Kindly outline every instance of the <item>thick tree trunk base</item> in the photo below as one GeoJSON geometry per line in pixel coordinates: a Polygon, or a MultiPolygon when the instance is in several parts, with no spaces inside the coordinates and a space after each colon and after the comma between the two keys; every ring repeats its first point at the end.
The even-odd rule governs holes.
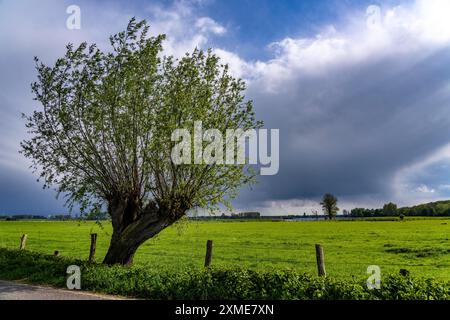
{"type": "Polygon", "coordinates": [[[106,255],[103,261],[104,264],[110,265],[119,264],[129,266],[131,266],[133,262],[133,259],[139,245],[130,240],[128,241],[113,241],[112,239],[110,246],[106,255]]]}
{"type": "Polygon", "coordinates": [[[158,214],[148,209],[146,214],[138,215],[135,207],[123,206],[118,210],[110,209],[113,227],[113,233],[107,253],[103,261],[104,264],[111,265],[117,264],[130,266],[133,262],[134,255],[139,247],[147,240],[151,238],[175,221],[167,218],[159,218],[158,214]],[[125,213],[121,213],[121,210],[125,210],[125,213]],[[121,219],[116,217],[122,215],[121,219]]]}

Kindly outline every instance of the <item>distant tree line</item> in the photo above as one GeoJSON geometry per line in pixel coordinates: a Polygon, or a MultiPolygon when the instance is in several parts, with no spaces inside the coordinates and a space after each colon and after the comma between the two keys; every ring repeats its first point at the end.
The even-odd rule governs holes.
{"type": "MultiPolygon", "coordinates": [[[[239,213],[231,213],[230,218],[236,218],[241,219],[239,218],[248,219],[257,219],[261,217],[261,216],[259,212],[241,212],[239,213]]],[[[225,216],[223,215],[222,215],[223,217],[225,216]]]]}
{"type": "MultiPolygon", "coordinates": [[[[389,202],[379,209],[355,208],[349,211],[343,210],[343,217],[374,217],[429,216],[434,216],[439,217],[446,216],[450,216],[450,200],[422,204],[415,206],[398,208],[395,203],[389,202]]],[[[324,215],[320,215],[316,210],[312,214],[294,215],[263,216],[258,212],[243,212],[230,215],[223,214],[219,216],[193,217],[189,218],[194,220],[201,219],[264,219],[289,220],[315,217],[317,219],[325,217],[325,219],[334,219],[338,210],[336,197],[330,194],[326,194],[323,198],[321,204],[323,208],[324,215]]],[[[52,215],[48,216],[38,215],[0,215],[0,220],[54,220],[58,221],[79,220],[79,216],[63,215],[52,215]]],[[[101,213],[84,217],[87,220],[105,220],[108,218],[107,213],[101,213]]]]}
{"type": "MultiPolygon", "coordinates": [[[[49,220],[60,221],[79,220],[80,218],[79,216],[69,215],[51,215],[47,216],[41,215],[22,214],[18,215],[0,215],[0,220],[10,221],[23,220],[49,220]]],[[[87,216],[82,219],[86,220],[105,220],[108,218],[107,213],[97,213],[99,214],[87,216]]]]}
{"type": "Polygon", "coordinates": [[[47,219],[47,217],[46,216],[36,215],[0,215],[0,220],[14,221],[15,220],[40,220],[47,219]]]}
{"type": "Polygon", "coordinates": [[[397,208],[397,205],[391,202],[384,205],[383,208],[378,209],[356,208],[352,209],[349,213],[348,211],[344,212],[344,215],[352,217],[379,217],[402,216],[450,216],[450,200],[448,201],[441,201],[422,204],[416,206],[408,207],[397,208]]]}

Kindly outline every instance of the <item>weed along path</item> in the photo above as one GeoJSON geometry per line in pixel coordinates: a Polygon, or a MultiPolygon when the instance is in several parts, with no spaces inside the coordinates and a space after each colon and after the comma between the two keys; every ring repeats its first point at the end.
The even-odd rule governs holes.
{"type": "Polygon", "coordinates": [[[40,286],[24,284],[20,283],[0,280],[0,300],[117,300],[122,298],[113,296],[101,295],[87,292],[52,288],[40,286]]]}

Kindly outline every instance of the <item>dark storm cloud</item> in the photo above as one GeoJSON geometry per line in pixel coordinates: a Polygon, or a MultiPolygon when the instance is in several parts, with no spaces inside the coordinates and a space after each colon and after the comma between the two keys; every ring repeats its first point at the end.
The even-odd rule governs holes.
{"type": "Polygon", "coordinates": [[[421,160],[426,156],[449,143],[450,139],[450,89],[450,49],[444,49],[429,55],[425,54],[394,56],[343,67],[330,68],[326,74],[308,77],[300,76],[292,78],[280,94],[274,93],[261,94],[258,89],[251,87],[250,95],[254,95],[258,114],[264,118],[266,128],[280,128],[280,170],[278,176],[261,176],[260,184],[240,198],[240,203],[268,200],[317,199],[326,192],[331,192],[350,200],[366,195],[381,199],[393,198],[395,173],[403,167],[421,160]],[[293,92],[286,96],[285,91],[293,92]]]}
{"type": "Polygon", "coordinates": [[[55,201],[55,193],[51,190],[43,190],[41,184],[37,183],[35,179],[27,172],[8,170],[3,166],[1,166],[0,175],[0,192],[1,196],[0,207],[0,214],[57,214],[66,213],[69,211],[62,206],[62,201],[55,201]]]}

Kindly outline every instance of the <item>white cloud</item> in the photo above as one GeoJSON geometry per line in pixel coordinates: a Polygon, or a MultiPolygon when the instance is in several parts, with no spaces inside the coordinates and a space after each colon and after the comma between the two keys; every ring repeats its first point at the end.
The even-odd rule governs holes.
{"type": "Polygon", "coordinates": [[[449,144],[429,154],[427,154],[410,164],[404,166],[398,170],[392,180],[393,190],[397,199],[404,204],[414,204],[425,201],[435,201],[448,198],[448,191],[450,191],[450,185],[446,184],[439,184],[436,188],[430,187],[426,184],[422,184],[418,186],[414,186],[414,181],[416,181],[420,175],[425,173],[429,170],[435,168],[445,171],[449,171],[446,165],[442,165],[450,163],[450,144],[449,144]]]}
{"type": "Polygon", "coordinates": [[[172,55],[176,57],[180,57],[196,48],[206,49],[211,38],[215,36],[220,36],[226,33],[226,28],[211,18],[205,16],[199,17],[195,9],[196,1],[176,1],[168,6],[164,6],[152,5],[147,8],[147,13],[150,15],[149,20],[151,28],[150,30],[152,34],[166,34],[167,38],[164,44],[164,53],[167,55],[172,55]]]}
{"type": "Polygon", "coordinates": [[[365,61],[391,55],[410,55],[414,53],[423,57],[429,53],[430,48],[434,49],[447,46],[450,42],[450,20],[448,16],[450,9],[450,2],[445,0],[418,0],[412,5],[403,5],[394,7],[382,12],[379,28],[371,28],[367,26],[365,13],[361,12],[352,17],[348,24],[339,28],[332,26],[325,26],[322,32],[312,37],[304,38],[296,38],[288,37],[269,44],[268,48],[272,50],[274,57],[267,61],[245,62],[234,55],[221,50],[221,56],[228,60],[232,67],[236,63],[235,70],[244,70],[251,71],[243,76],[248,79],[259,79],[259,85],[263,84],[266,90],[275,91],[285,87],[285,83],[301,75],[310,74],[322,74],[330,71],[330,69],[356,65],[365,61]],[[247,66],[243,67],[246,62],[247,66]]]}
{"type": "Polygon", "coordinates": [[[431,193],[435,193],[435,189],[430,188],[424,184],[420,186],[415,189],[416,192],[428,194],[431,193]]]}
{"type": "Polygon", "coordinates": [[[252,64],[248,62],[241,58],[238,54],[225,50],[219,48],[215,48],[214,53],[229,65],[230,70],[233,75],[237,77],[246,79],[248,82],[251,81],[252,72],[252,64]]]}
{"type": "Polygon", "coordinates": [[[221,25],[212,19],[208,17],[200,17],[202,18],[198,18],[195,24],[195,25],[201,32],[206,33],[212,32],[213,33],[219,35],[226,33],[226,29],[221,25]]]}

